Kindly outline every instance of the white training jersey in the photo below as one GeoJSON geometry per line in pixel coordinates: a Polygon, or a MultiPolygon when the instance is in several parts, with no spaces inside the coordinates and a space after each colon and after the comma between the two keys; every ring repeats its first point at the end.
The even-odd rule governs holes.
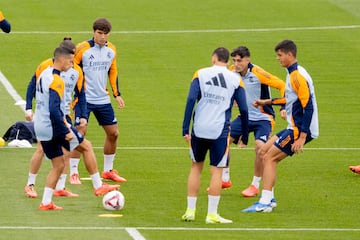
{"type": "Polygon", "coordinates": [[[201,69],[197,72],[198,76],[201,93],[201,97],[197,104],[195,111],[193,127],[194,132],[197,137],[209,139],[217,139],[223,131],[226,118],[226,111],[230,108],[232,96],[233,96],[235,89],[239,87],[241,78],[235,73],[227,69],[227,66],[220,66],[214,65],[211,67],[201,69]]]}

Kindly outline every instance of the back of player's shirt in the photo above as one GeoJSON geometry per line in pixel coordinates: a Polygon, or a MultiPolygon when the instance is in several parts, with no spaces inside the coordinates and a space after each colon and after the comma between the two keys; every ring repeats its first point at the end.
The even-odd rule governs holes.
{"type": "Polygon", "coordinates": [[[229,71],[225,66],[219,66],[215,65],[211,67],[201,69],[195,73],[194,78],[198,77],[201,94],[201,97],[196,106],[193,125],[194,132],[197,137],[209,139],[215,139],[219,137],[224,128],[225,122],[228,122],[230,118],[230,110],[231,102],[235,89],[239,87],[240,83],[240,77],[233,72],[229,71]]]}
{"type": "Polygon", "coordinates": [[[50,101],[54,101],[54,99],[51,99],[50,94],[51,89],[58,93],[57,96],[59,103],[63,96],[64,86],[64,82],[59,75],[53,74],[54,69],[51,67],[49,67],[42,72],[37,80],[36,85],[36,109],[34,119],[34,127],[36,134],[37,138],[41,141],[50,141],[53,137],[55,132],[61,135],[63,132],[65,126],[66,129],[65,119],[51,119],[50,112],[50,101]],[[57,122],[53,120],[60,120],[57,122]],[[57,128],[60,131],[56,131],[57,128]],[[62,123],[58,123],[62,121],[62,123]]]}

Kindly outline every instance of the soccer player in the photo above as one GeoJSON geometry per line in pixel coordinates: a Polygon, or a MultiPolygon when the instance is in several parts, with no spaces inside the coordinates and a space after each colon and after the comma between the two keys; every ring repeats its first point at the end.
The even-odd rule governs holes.
{"type": "Polygon", "coordinates": [[[246,212],[270,212],[274,209],[270,201],[273,197],[272,190],[275,184],[277,164],[286,157],[291,156],[295,153],[301,153],[305,144],[318,137],[319,132],[318,125],[318,116],[315,92],[313,82],[311,77],[303,67],[299,65],[296,58],[297,54],[297,46],[292,40],[284,40],[277,44],[275,48],[277,59],[282,67],[287,69],[285,98],[276,99],[254,100],[254,107],[275,104],[285,104],[286,114],[288,124],[287,128],[279,132],[274,136],[270,138],[260,150],[260,157],[263,162],[263,188],[261,194],[260,201],[241,211],[246,212]]]}
{"type": "Polygon", "coordinates": [[[229,57],[229,51],[223,47],[216,48],[212,55],[212,62],[213,66],[195,71],[187,99],[183,123],[183,129],[182,133],[185,140],[190,143],[190,154],[192,163],[188,180],[187,205],[187,210],[181,219],[185,221],[194,221],[195,217],[197,196],[200,188],[200,178],[204,163],[205,157],[208,150],[210,153],[210,170],[211,174],[210,185],[208,193],[208,211],[205,222],[208,223],[232,223],[232,221],[221,217],[218,213],[218,205],[220,200],[221,186],[222,168],[227,166],[229,149],[229,131],[232,106],[234,99],[238,105],[241,116],[243,134],[240,140],[246,145],[248,141],[248,112],[243,84],[239,75],[227,69],[229,57]],[[193,125],[191,134],[189,128],[193,111],[196,101],[197,103],[193,118],[193,125]]]}
{"type": "Polygon", "coordinates": [[[5,19],[5,17],[1,11],[0,12],[0,28],[3,32],[8,33],[10,33],[11,29],[11,25],[9,21],[5,19]]]}
{"type": "MultiPolygon", "coordinates": [[[[81,121],[81,125],[86,126],[86,120],[85,116],[86,112],[86,102],[82,69],[75,63],[74,66],[65,72],[61,72],[61,76],[65,83],[65,91],[63,101],[64,113],[69,123],[72,122],[70,115],[72,105],[78,105],[78,109],[82,112],[78,114],[82,116],[81,121]],[[75,97],[73,100],[73,93],[75,97]]],[[[37,148],[32,157],[30,164],[27,183],[25,187],[25,195],[31,198],[36,198],[38,195],[35,188],[36,178],[41,165],[44,154],[41,144],[37,144],[37,148]]],[[[40,64],[28,85],[26,97],[26,110],[25,117],[27,121],[33,121],[32,100],[35,96],[36,81],[42,72],[49,67],[53,66],[54,60],[53,58],[49,58],[40,64]]],[[[65,183],[66,181],[69,163],[69,157],[67,154],[66,158],[66,162],[64,170],[59,179],[54,192],[54,196],[77,197],[78,195],[71,192],[65,188],[65,183]]],[[[64,41],[59,45],[75,52],[75,45],[71,40],[71,38],[64,38],[64,41]]]]}
{"type": "MultiPolygon", "coordinates": [[[[245,86],[246,98],[249,114],[249,132],[254,132],[255,142],[255,150],[254,173],[252,182],[248,188],[242,191],[242,195],[245,197],[253,197],[258,194],[262,173],[262,163],[258,154],[260,149],[268,139],[273,131],[275,114],[274,109],[270,106],[262,106],[258,108],[255,107],[251,104],[257,99],[267,99],[271,97],[270,87],[277,89],[282,97],[284,94],[285,88],[285,84],[282,80],[258,66],[252,63],[250,59],[250,50],[245,46],[236,47],[231,54],[233,64],[230,69],[240,74],[245,86]]],[[[241,122],[241,118],[237,117],[231,124],[230,142],[239,143],[239,138],[242,134],[241,122]]],[[[231,186],[229,168],[223,168],[223,188],[227,188],[231,186]]],[[[285,116],[285,110],[282,110],[282,115],[285,116]]]]}
{"type": "Polygon", "coordinates": [[[74,51],[63,47],[57,47],[54,52],[54,61],[53,66],[48,68],[42,72],[36,82],[36,109],[34,119],[34,125],[36,134],[43,148],[44,153],[52,161],[52,168],[48,174],[42,200],[39,209],[42,210],[59,210],[63,209],[53,203],[52,198],[56,184],[65,166],[65,159],[63,151],[69,151],[75,148],[83,154],[86,167],[91,177],[94,189],[94,194],[98,196],[119,188],[119,185],[106,185],[102,183],[97,167],[96,159],[90,142],[84,138],[78,131],[67,122],[63,112],[64,107],[62,99],[64,96],[65,86],[65,82],[60,76],[60,72],[69,70],[73,65],[74,51]]]}
{"type": "MultiPolygon", "coordinates": [[[[104,163],[102,177],[117,182],[125,182],[126,179],[118,175],[118,172],[113,168],[113,164],[116,152],[118,135],[118,126],[116,116],[112,107],[109,94],[107,90],[107,79],[109,78],[110,85],[114,96],[120,109],[125,108],[125,103],[121,95],[118,85],[118,75],[116,57],[116,49],[114,45],[107,40],[111,30],[111,24],[106,18],[97,18],[93,24],[93,38],[78,44],[74,62],[80,65],[83,71],[86,84],[87,114],[87,121],[92,111],[98,122],[103,128],[106,134],[103,151],[104,155],[104,163]]],[[[70,175],[78,174],[78,164],[81,157],[73,155],[70,160],[70,175]]],[[[75,127],[78,123],[78,118],[76,108],[75,109],[75,127]]],[[[86,126],[84,130],[84,134],[86,131],[86,126]]]]}

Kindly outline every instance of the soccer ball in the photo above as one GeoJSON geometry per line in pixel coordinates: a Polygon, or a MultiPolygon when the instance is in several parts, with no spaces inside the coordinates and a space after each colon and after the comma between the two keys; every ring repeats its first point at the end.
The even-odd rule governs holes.
{"type": "Polygon", "coordinates": [[[107,210],[119,210],[123,209],[125,202],[125,198],[123,194],[120,192],[115,190],[107,193],[103,196],[103,201],[102,199],[103,207],[107,210]]]}

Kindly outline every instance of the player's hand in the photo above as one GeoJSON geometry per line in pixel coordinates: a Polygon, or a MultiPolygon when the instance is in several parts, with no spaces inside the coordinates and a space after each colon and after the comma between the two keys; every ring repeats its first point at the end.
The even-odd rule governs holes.
{"type": "Polygon", "coordinates": [[[125,103],[122,97],[121,96],[117,96],[116,99],[116,100],[118,103],[118,108],[121,109],[125,108],[125,103]]]}
{"type": "Polygon", "coordinates": [[[187,134],[183,136],[183,137],[186,142],[190,142],[191,138],[191,135],[187,134]]]}
{"type": "Polygon", "coordinates": [[[284,109],[280,111],[280,115],[283,120],[286,120],[286,110],[284,109]]]}
{"type": "Polygon", "coordinates": [[[31,109],[27,109],[29,110],[26,110],[25,115],[25,119],[28,121],[32,121],[33,119],[33,113],[31,109]]]}
{"type": "Polygon", "coordinates": [[[88,126],[87,125],[87,119],[85,118],[80,118],[80,122],[79,126],[82,127],[88,126]]]}
{"type": "Polygon", "coordinates": [[[70,141],[74,138],[74,135],[72,131],[71,131],[65,135],[65,140],[70,141]]]}
{"type": "Polygon", "coordinates": [[[303,147],[305,143],[306,138],[306,134],[304,133],[300,133],[300,137],[296,140],[294,142],[291,146],[291,150],[295,153],[302,153],[303,151],[303,147]]]}

